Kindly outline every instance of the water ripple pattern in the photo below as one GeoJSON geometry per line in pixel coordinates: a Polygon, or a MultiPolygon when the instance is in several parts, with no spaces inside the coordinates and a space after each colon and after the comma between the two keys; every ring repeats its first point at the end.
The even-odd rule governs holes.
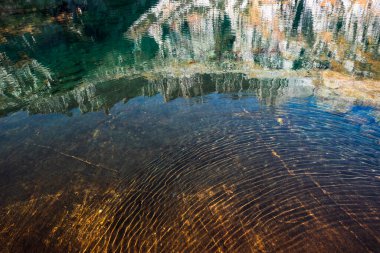
{"type": "Polygon", "coordinates": [[[363,138],[360,133],[353,133],[351,119],[323,112],[313,107],[307,112],[317,117],[308,119],[308,124],[297,114],[305,109],[293,105],[294,115],[279,110],[274,113],[283,117],[272,118],[273,114],[265,110],[251,111],[244,108],[241,112],[233,113],[228,120],[205,130],[197,139],[189,140],[183,147],[177,147],[175,151],[165,153],[145,167],[143,172],[133,180],[122,181],[104,200],[90,205],[89,212],[82,217],[90,217],[90,222],[79,221],[83,252],[306,252],[376,252],[380,245],[379,195],[380,191],[379,168],[379,147],[369,150],[364,147],[374,140],[363,138]]]}

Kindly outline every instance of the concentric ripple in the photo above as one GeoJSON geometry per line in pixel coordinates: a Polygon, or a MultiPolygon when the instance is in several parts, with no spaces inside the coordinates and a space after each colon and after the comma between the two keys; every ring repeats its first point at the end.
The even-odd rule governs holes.
{"type": "MultiPolygon", "coordinates": [[[[43,246],[37,243],[36,248],[56,251],[75,252],[377,252],[380,246],[380,178],[379,163],[380,147],[377,143],[379,131],[379,125],[359,113],[331,113],[315,105],[311,99],[296,99],[280,107],[272,107],[255,104],[249,106],[249,100],[234,101],[221,95],[215,96],[224,103],[215,107],[222,111],[214,111],[210,95],[204,104],[189,106],[173,124],[172,129],[181,129],[182,135],[170,133],[178,138],[171,141],[171,145],[141,168],[138,173],[118,180],[104,191],[97,189],[88,192],[83,200],[74,200],[69,185],[67,192],[60,195],[37,199],[24,206],[13,206],[0,221],[3,226],[1,238],[13,238],[6,243],[14,253],[32,240],[28,236],[25,240],[25,231],[35,231],[43,246]],[[80,203],[51,216],[60,205],[57,200],[66,195],[65,203],[80,203]],[[207,120],[197,122],[198,128],[190,119],[200,115],[207,120]]],[[[118,131],[118,120],[124,123],[122,109],[112,122],[114,131],[118,131]]],[[[64,158],[74,157],[69,151],[64,158]]],[[[114,141],[114,150],[118,149],[118,142],[114,141]]]]}
{"type": "Polygon", "coordinates": [[[362,138],[348,132],[352,126],[350,121],[345,121],[335,115],[327,115],[316,110],[312,114],[321,114],[318,119],[318,131],[312,126],[317,120],[308,119],[309,126],[304,126],[304,119],[289,115],[284,119],[270,120],[265,111],[251,112],[245,110],[241,113],[235,114],[229,120],[204,132],[198,139],[189,141],[173,152],[164,154],[146,166],[140,176],[132,180],[122,181],[114,191],[114,197],[106,196],[103,201],[93,203],[84,217],[90,217],[91,222],[79,221],[81,239],[81,250],[85,252],[306,252],[376,252],[380,245],[379,195],[380,181],[376,176],[378,172],[378,149],[372,151],[373,157],[368,157],[368,153],[355,147],[362,138]],[[335,131],[326,132],[330,124],[336,127],[335,131]]]}

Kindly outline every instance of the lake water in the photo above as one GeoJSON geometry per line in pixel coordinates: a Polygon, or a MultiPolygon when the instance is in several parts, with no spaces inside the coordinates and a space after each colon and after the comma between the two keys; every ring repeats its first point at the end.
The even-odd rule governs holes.
{"type": "Polygon", "coordinates": [[[332,0],[258,1],[254,0],[186,1],[161,0],[155,1],[97,0],[70,2],[60,6],[32,1],[33,8],[20,1],[4,4],[0,23],[0,252],[380,252],[380,2],[375,0],[361,1],[332,0]]]}

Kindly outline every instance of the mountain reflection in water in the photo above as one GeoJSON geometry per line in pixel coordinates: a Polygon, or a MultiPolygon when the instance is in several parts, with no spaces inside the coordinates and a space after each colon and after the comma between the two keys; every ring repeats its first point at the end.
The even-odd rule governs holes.
{"type": "MultiPolygon", "coordinates": [[[[38,102],[39,98],[48,99],[52,93],[63,92],[74,89],[88,89],[102,82],[139,75],[149,75],[153,72],[189,75],[200,73],[235,72],[247,74],[251,77],[271,77],[272,73],[294,77],[312,77],[315,83],[334,88],[339,87],[338,91],[339,95],[352,97],[361,103],[369,99],[371,104],[379,104],[379,82],[380,24],[379,20],[380,6],[378,1],[208,1],[182,1],[162,0],[144,13],[141,6],[149,6],[153,3],[136,2],[122,5],[115,0],[102,3],[88,3],[87,12],[65,24],[39,21],[45,17],[34,17],[39,23],[32,23],[28,29],[22,27],[20,36],[10,33],[11,27],[4,29],[5,42],[0,44],[0,95],[0,109],[3,114],[23,108],[32,102],[38,102]],[[361,91],[355,88],[350,93],[343,83],[353,80],[359,83],[355,86],[366,86],[361,91]],[[112,18],[105,20],[101,18],[107,12],[112,18]],[[106,29],[112,25],[115,29],[106,29]],[[124,18],[123,11],[128,14],[124,18]],[[115,15],[123,18],[116,19],[115,15]]],[[[26,25],[21,20],[19,26],[26,25]]]]}
{"type": "Polygon", "coordinates": [[[16,1],[17,11],[8,0],[3,8],[12,15],[0,17],[0,246],[0,252],[376,252],[380,250],[380,47],[380,1],[312,0],[282,1],[231,0],[211,1],[162,0],[158,1],[97,0],[79,2],[84,14],[77,13],[74,4],[60,12],[56,1],[37,2],[37,9],[28,9],[31,2],[16,1]]]}
{"type": "Polygon", "coordinates": [[[126,34],[134,39],[139,50],[142,37],[147,34],[153,38],[159,47],[158,55],[167,60],[183,60],[208,61],[233,58],[245,62],[254,62],[258,67],[273,69],[324,69],[333,68],[339,71],[344,70],[358,75],[379,77],[377,73],[373,72],[377,67],[379,52],[380,26],[379,21],[380,5],[378,1],[319,1],[315,0],[305,1],[233,1],[182,1],[162,0],[146,14],[136,21],[126,34]],[[373,62],[374,57],[377,61],[373,62]]]}
{"type": "Polygon", "coordinates": [[[242,74],[196,74],[189,77],[167,77],[158,75],[155,79],[148,80],[142,77],[105,82],[96,86],[92,85],[76,89],[70,92],[40,100],[35,103],[31,103],[27,110],[31,113],[49,113],[60,112],[64,113],[78,107],[83,113],[87,112],[103,110],[107,111],[116,103],[122,100],[125,102],[132,98],[139,96],[153,96],[157,94],[162,94],[166,102],[179,97],[187,98],[210,94],[215,92],[220,93],[227,93],[238,92],[252,94],[256,94],[265,104],[277,104],[293,97],[305,97],[313,95],[314,89],[311,79],[291,78],[262,79],[252,78],[248,78],[242,74]]]}

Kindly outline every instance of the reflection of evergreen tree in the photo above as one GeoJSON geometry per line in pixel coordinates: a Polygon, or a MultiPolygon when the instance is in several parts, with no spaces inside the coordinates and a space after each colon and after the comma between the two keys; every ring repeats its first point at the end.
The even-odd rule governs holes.
{"type": "Polygon", "coordinates": [[[295,0],[296,11],[295,14],[292,25],[292,35],[295,36],[298,34],[298,30],[302,15],[302,14],[304,10],[304,0],[295,0]]]}
{"type": "Polygon", "coordinates": [[[302,24],[302,34],[306,40],[307,43],[310,48],[312,48],[315,42],[315,39],[313,25],[313,18],[312,14],[310,10],[306,9],[303,15],[302,24]]]}

